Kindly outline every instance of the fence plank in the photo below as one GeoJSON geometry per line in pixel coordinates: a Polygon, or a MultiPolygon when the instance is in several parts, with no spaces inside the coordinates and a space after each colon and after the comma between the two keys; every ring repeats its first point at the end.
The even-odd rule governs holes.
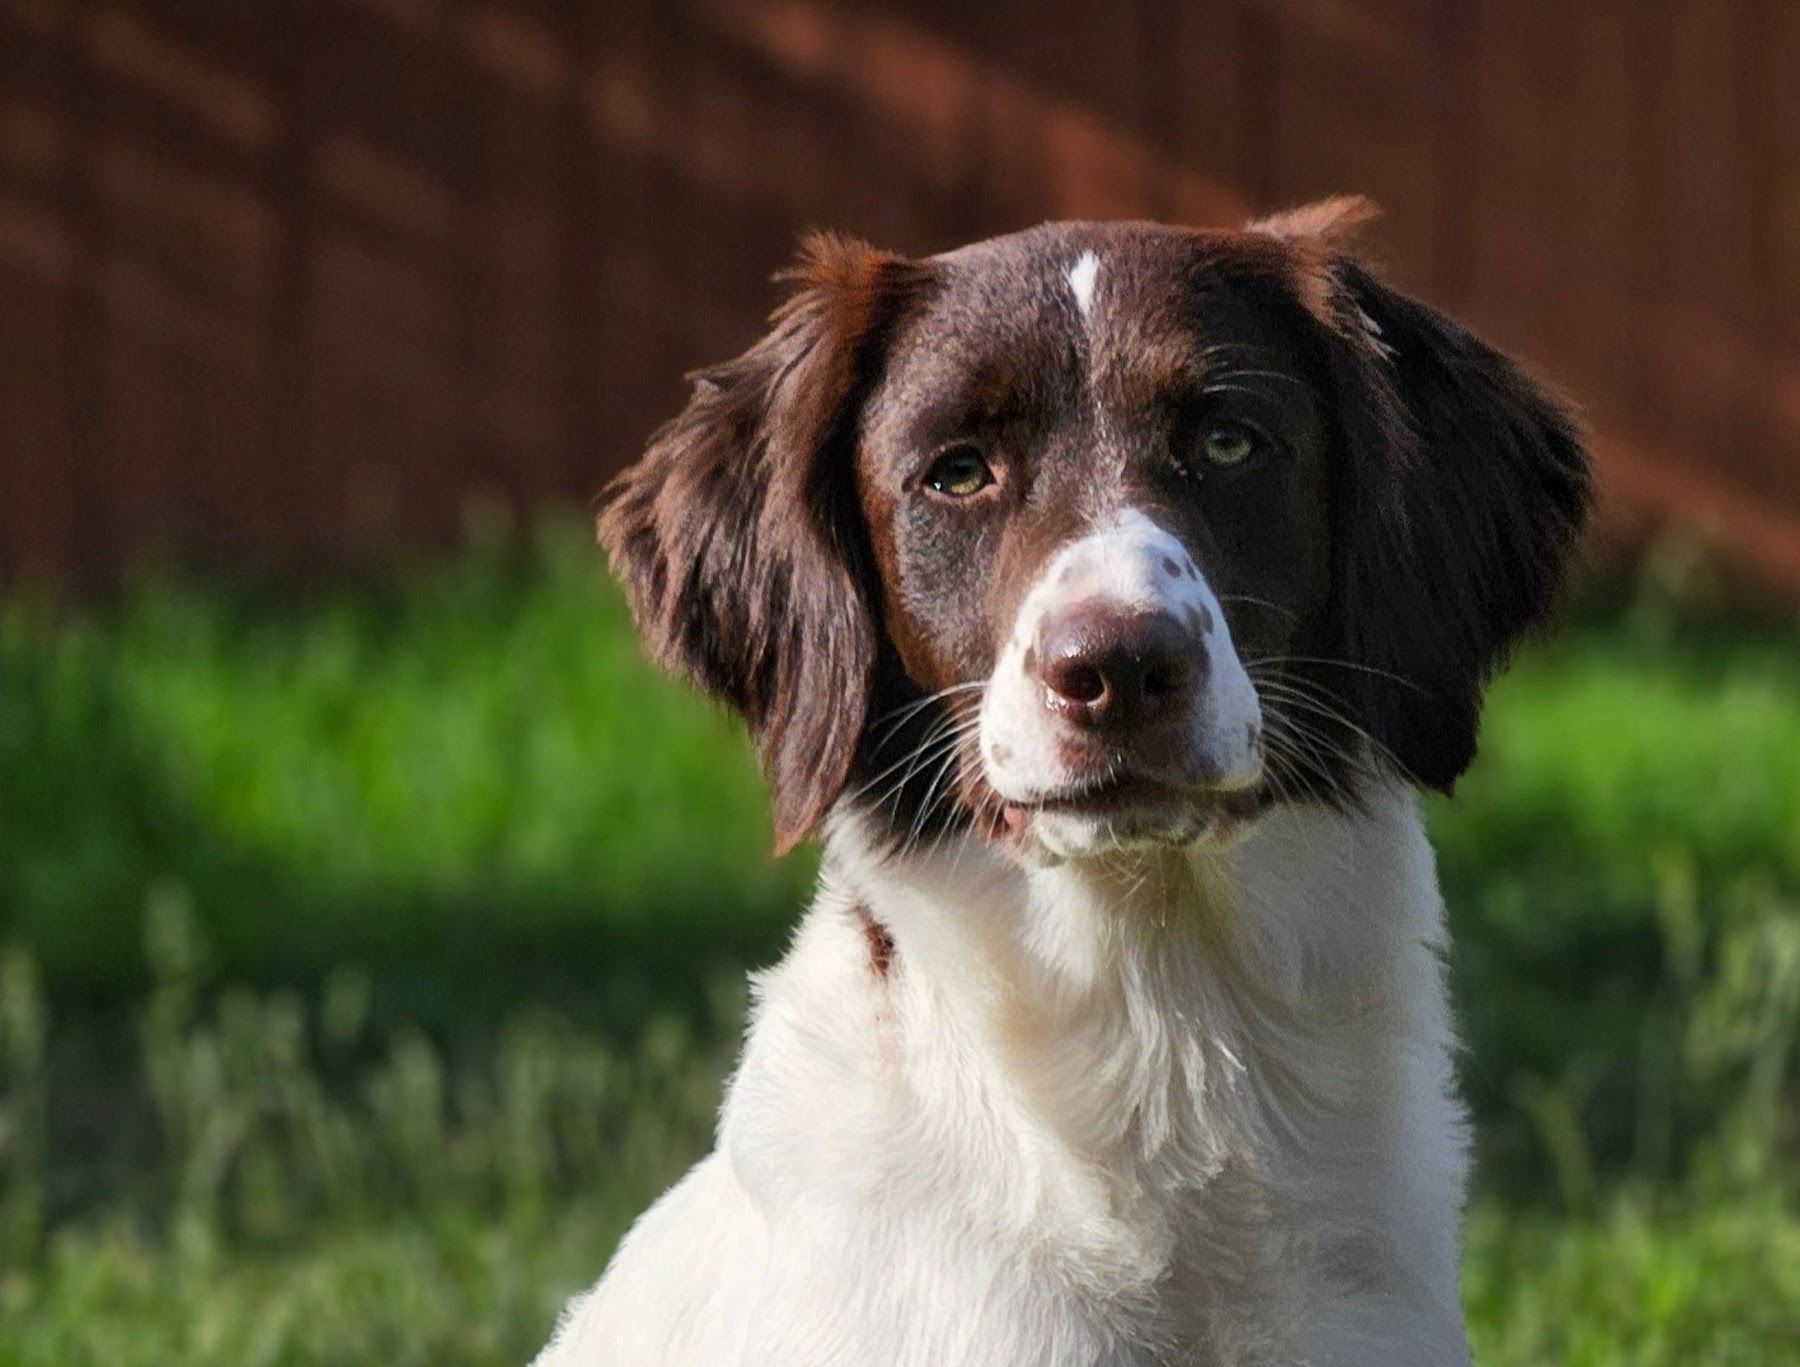
{"type": "Polygon", "coordinates": [[[65,209],[74,142],[63,90],[66,82],[65,35],[54,23],[31,25],[10,14],[0,17],[0,301],[0,492],[0,575],[48,582],[68,573],[78,560],[81,472],[77,470],[67,367],[74,251],[65,209]]]}

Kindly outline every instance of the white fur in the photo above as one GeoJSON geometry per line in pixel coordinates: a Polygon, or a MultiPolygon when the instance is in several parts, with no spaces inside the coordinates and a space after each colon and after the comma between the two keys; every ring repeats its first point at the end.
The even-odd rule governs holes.
{"type": "Polygon", "coordinates": [[[1100,263],[1095,253],[1090,250],[1083,253],[1065,274],[1079,311],[1084,318],[1091,316],[1100,263]]]}
{"type": "Polygon", "coordinates": [[[1458,1221],[1465,1162],[1441,959],[1442,913],[1431,853],[1411,794],[1380,787],[1353,813],[1277,807],[1230,849],[1194,846],[1131,851],[1112,859],[1027,868],[971,837],[901,859],[881,856],[858,818],[840,811],[827,835],[823,884],[784,961],[756,979],[747,1047],[725,1103],[716,1150],[635,1224],[597,1288],[572,1303],[541,1363],[728,1367],[1223,1364],[1454,1364],[1468,1361],[1457,1292],[1458,1221]],[[878,975],[853,908],[860,904],[887,926],[896,948],[890,972],[878,975]]]}

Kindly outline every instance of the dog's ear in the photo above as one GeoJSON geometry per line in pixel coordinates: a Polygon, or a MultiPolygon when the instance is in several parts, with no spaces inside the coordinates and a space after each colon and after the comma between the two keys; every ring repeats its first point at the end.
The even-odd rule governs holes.
{"type": "Polygon", "coordinates": [[[1333,682],[1389,757],[1420,785],[1447,792],[1475,756],[1480,705],[1485,686],[1523,635],[1547,623],[1566,580],[1592,495],[1588,462],[1572,415],[1509,360],[1448,318],[1391,288],[1352,254],[1352,238],[1373,213],[1366,201],[1341,199],[1254,225],[1292,247],[1302,302],[1325,323],[1343,455],[1333,481],[1335,537],[1333,615],[1353,677],[1333,682]]]}
{"type": "Polygon", "coordinates": [[[853,449],[858,409],[878,367],[885,336],[922,270],[912,262],[845,238],[818,234],[806,241],[796,266],[783,274],[795,291],[773,316],[769,333],[739,358],[693,375],[694,391],[686,409],[653,437],[645,456],[614,483],[598,531],[640,631],[656,661],[742,714],[756,739],[771,788],[777,851],[784,852],[811,832],[848,781],[864,724],[878,642],[866,577],[866,534],[854,495],[853,449]]]}

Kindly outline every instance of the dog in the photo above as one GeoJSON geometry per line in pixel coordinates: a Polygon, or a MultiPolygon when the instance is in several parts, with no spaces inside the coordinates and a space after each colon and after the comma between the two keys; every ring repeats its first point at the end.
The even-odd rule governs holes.
{"type": "Polygon", "coordinates": [[[1469,1360],[1457,1275],[1468,1142],[1455,1084],[1442,903],[1416,793],[1448,790],[1474,757],[1483,689],[1518,640],[1551,616],[1591,500],[1589,467],[1572,417],[1507,358],[1389,284],[1358,255],[1366,202],[1336,199],[1227,231],[1120,222],[1049,224],[918,261],[832,235],[808,241],[768,334],[737,359],[697,374],[691,402],[612,489],[600,536],[654,658],[745,718],[768,775],[777,849],[822,835],[821,886],[780,965],[754,978],[751,1021],[711,1154],[636,1222],[595,1289],[570,1303],[541,1364],[1109,1364],[1453,1364],[1469,1360]]]}

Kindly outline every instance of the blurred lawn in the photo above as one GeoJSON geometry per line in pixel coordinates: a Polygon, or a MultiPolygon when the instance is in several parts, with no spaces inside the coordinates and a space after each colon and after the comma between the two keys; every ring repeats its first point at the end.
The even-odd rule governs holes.
{"type": "MultiPolygon", "coordinates": [[[[563,1296],[595,1275],[628,1219],[703,1147],[740,1014],[742,967],[774,957],[811,880],[811,857],[770,863],[761,785],[731,724],[647,671],[583,536],[552,526],[526,554],[479,553],[369,589],[288,596],[211,588],[147,588],[109,608],[61,615],[20,601],[0,605],[0,973],[0,1363],[517,1362],[542,1341],[563,1296]]],[[[1800,1130],[1800,642],[1790,626],[1704,623],[1651,594],[1584,609],[1559,643],[1531,651],[1494,694],[1481,761],[1456,798],[1430,810],[1458,939],[1454,972],[1482,1159],[1465,1279],[1484,1363],[1786,1363],[1800,1342],[1800,1217],[1793,1204],[1800,1130]]]]}

